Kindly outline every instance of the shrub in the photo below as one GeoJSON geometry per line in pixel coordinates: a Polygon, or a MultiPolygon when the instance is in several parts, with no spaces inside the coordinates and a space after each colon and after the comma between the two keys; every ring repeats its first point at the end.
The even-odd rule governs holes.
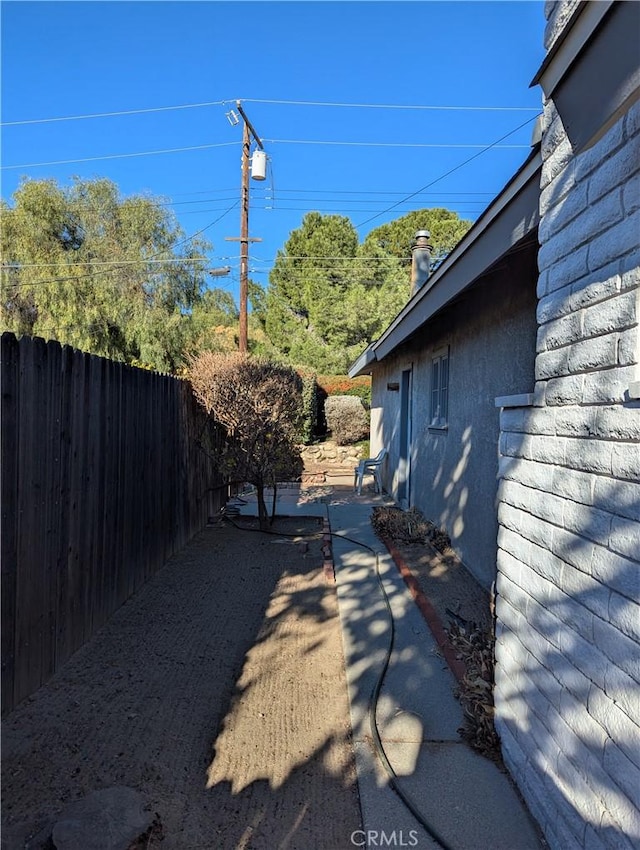
{"type": "Polygon", "coordinates": [[[301,442],[307,445],[313,442],[314,438],[325,430],[322,426],[323,419],[321,390],[318,386],[316,372],[299,368],[296,370],[302,381],[302,421],[300,437],[301,442]]]}
{"type": "Polygon", "coordinates": [[[265,528],[268,520],[264,496],[265,486],[274,487],[273,516],[277,483],[298,476],[303,468],[296,441],[300,433],[302,379],[293,369],[240,353],[228,354],[203,352],[191,362],[190,379],[194,394],[210,416],[227,429],[223,460],[227,471],[235,481],[247,481],[256,487],[260,527],[265,528]]]}
{"type": "Polygon", "coordinates": [[[371,404],[371,378],[368,376],[362,376],[352,379],[347,376],[335,376],[321,375],[317,377],[317,383],[327,396],[355,396],[361,399],[366,408],[370,410],[371,404]]]}
{"type": "Polygon", "coordinates": [[[325,402],[325,412],[328,428],[331,432],[334,441],[339,445],[353,444],[369,436],[369,417],[360,399],[352,396],[343,395],[328,397],[325,402]]]}

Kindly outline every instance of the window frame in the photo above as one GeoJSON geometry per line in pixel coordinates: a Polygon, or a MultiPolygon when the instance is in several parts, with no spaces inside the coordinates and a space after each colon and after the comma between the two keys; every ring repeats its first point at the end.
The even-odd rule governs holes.
{"type": "Polygon", "coordinates": [[[444,431],[448,429],[449,414],[450,358],[450,346],[448,345],[433,351],[431,358],[430,388],[429,397],[429,429],[444,431]]]}

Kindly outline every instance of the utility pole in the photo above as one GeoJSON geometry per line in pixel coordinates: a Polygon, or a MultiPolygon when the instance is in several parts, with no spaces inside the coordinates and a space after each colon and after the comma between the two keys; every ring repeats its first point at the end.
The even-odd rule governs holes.
{"type": "Polygon", "coordinates": [[[248,308],[248,268],[249,242],[261,241],[261,238],[249,238],[249,159],[252,136],[260,150],[264,149],[260,139],[245,113],[240,101],[236,101],[236,106],[243,120],[242,165],[241,204],[240,238],[227,237],[227,241],[240,241],[240,284],[239,325],[239,352],[248,352],[248,334],[247,330],[248,322],[247,314],[248,308]]]}

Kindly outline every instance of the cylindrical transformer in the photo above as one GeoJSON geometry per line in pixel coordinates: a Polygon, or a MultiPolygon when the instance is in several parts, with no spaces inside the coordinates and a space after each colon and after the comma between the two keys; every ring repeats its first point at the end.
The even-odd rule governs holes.
{"type": "Polygon", "coordinates": [[[262,181],[266,179],[266,161],[267,159],[266,152],[262,150],[255,150],[252,155],[251,166],[251,175],[254,180],[262,181]]]}

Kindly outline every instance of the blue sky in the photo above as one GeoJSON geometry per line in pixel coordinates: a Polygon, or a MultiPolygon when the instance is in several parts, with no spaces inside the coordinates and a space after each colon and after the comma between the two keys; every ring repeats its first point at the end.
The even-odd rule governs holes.
{"type": "Polygon", "coordinates": [[[2,197],[9,200],[22,178],[54,178],[64,184],[73,176],[112,178],[124,195],[146,192],[163,198],[188,235],[202,229],[212,243],[211,266],[232,266],[231,276],[213,281],[238,296],[238,243],[224,241],[240,234],[241,125],[232,127],[225,117],[238,98],[263,141],[269,158],[268,180],[251,183],[250,234],[264,241],[251,245],[250,276],[266,286],[271,261],[309,209],[349,216],[363,239],[372,228],[419,207],[444,206],[473,221],[526,158],[535,115],[541,108],[540,89],[528,87],[543,58],[544,3],[538,2],[260,2],[27,2],[5,0],[2,4],[2,197]],[[89,118],[74,117],[128,111],[136,114],[89,118]],[[462,164],[510,132],[503,143],[462,164]],[[425,192],[399,204],[406,196],[426,186],[425,192]],[[64,117],[75,120],[16,123],[64,117]],[[151,154],[177,148],[199,149],[151,154]],[[48,165],[59,160],[88,160],[48,165]]]}

